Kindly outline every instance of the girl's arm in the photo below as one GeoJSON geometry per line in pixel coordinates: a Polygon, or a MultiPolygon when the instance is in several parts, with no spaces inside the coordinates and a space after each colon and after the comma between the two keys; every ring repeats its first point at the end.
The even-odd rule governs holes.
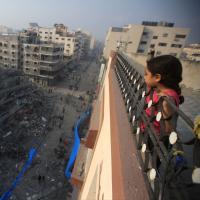
{"type": "Polygon", "coordinates": [[[165,120],[165,132],[167,133],[171,133],[174,129],[173,125],[172,127],[171,119],[175,112],[171,107],[167,101],[165,99],[163,102],[163,108],[162,112],[164,119],[168,119],[170,120],[165,120]]]}

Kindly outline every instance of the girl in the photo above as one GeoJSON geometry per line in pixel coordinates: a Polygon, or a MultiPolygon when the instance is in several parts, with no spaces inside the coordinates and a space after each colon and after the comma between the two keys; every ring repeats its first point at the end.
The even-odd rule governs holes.
{"type": "MultiPolygon", "coordinates": [[[[153,99],[153,103],[157,103],[159,100],[160,96],[165,96],[169,98],[177,107],[184,101],[183,96],[181,96],[181,89],[178,84],[182,81],[182,66],[180,62],[176,57],[169,55],[163,55],[151,59],[147,62],[147,66],[145,69],[144,78],[148,88],[154,88],[153,96],[152,101],[153,99]]],[[[162,107],[162,115],[165,120],[165,133],[169,133],[175,128],[176,128],[177,119],[178,115],[173,110],[168,103],[164,99],[162,107]]],[[[160,124],[159,122],[155,120],[154,123],[154,128],[159,135],[160,131],[160,124]]],[[[151,107],[146,109],[146,113],[149,118],[151,115],[151,107]]],[[[150,100],[150,98],[151,97],[147,96],[146,100],[147,104],[150,100]]],[[[155,117],[157,113],[156,108],[154,112],[155,117]]]]}

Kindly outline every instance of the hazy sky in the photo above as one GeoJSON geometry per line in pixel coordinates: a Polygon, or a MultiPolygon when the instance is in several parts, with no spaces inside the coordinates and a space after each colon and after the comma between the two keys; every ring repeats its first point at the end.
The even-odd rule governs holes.
{"type": "Polygon", "coordinates": [[[19,29],[28,27],[29,22],[37,22],[41,26],[53,26],[54,23],[63,23],[71,29],[81,28],[90,32],[98,39],[104,40],[107,31],[109,26],[122,26],[126,24],[139,24],[144,20],[161,21],[159,20],[174,22],[175,26],[191,28],[191,32],[187,42],[200,42],[200,0],[0,0],[0,25],[5,25],[10,27],[19,29]]]}

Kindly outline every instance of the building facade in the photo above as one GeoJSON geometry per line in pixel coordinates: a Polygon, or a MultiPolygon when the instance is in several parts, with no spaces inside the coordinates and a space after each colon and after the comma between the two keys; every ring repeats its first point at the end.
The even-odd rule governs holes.
{"type": "Polygon", "coordinates": [[[191,44],[189,45],[183,49],[183,54],[185,59],[186,58],[188,60],[195,61],[199,62],[200,60],[200,44],[191,44]]]}
{"type": "Polygon", "coordinates": [[[37,44],[24,44],[24,58],[23,69],[24,73],[28,75],[29,76],[31,80],[44,86],[53,85],[62,70],[64,65],[63,61],[64,51],[64,45],[62,44],[48,43],[39,43],[37,44]]]}
{"type": "Polygon", "coordinates": [[[36,27],[35,23],[33,28],[33,24],[29,29],[34,30],[38,35],[41,41],[48,42],[46,43],[51,42],[55,43],[64,44],[64,58],[68,60],[71,59],[76,59],[78,56],[78,52],[79,42],[77,38],[75,37],[75,33],[71,32],[68,31],[68,27],[67,27],[62,24],[54,24],[54,26],[52,27],[40,27],[37,25],[36,27]]]}
{"type": "Polygon", "coordinates": [[[7,34],[11,34],[15,32],[10,28],[6,26],[0,25],[0,34],[4,34],[2,33],[7,34]]]}
{"type": "Polygon", "coordinates": [[[182,28],[174,27],[174,23],[160,22],[142,22],[142,25],[129,25],[122,27],[110,27],[107,34],[105,42],[104,55],[105,58],[108,58],[111,50],[116,50],[117,48],[122,51],[129,53],[138,54],[142,54],[146,55],[152,50],[154,50],[156,56],[166,54],[170,54],[179,57],[183,49],[188,35],[190,30],[186,28],[182,28]]]}
{"type": "Polygon", "coordinates": [[[34,42],[37,40],[37,35],[33,33],[29,32],[21,32],[17,34],[1,34],[0,37],[0,66],[5,68],[9,68],[22,70],[23,66],[23,44],[27,43],[34,42]]]}
{"type": "Polygon", "coordinates": [[[0,66],[3,67],[7,68],[18,69],[20,64],[20,40],[18,35],[13,35],[3,34],[5,35],[0,35],[0,66]]]}
{"type": "Polygon", "coordinates": [[[39,26],[35,23],[31,23],[30,30],[34,30],[38,35],[41,41],[48,42],[50,42],[64,44],[64,58],[69,60],[70,59],[80,59],[87,55],[90,50],[92,49],[93,45],[92,38],[90,34],[79,30],[74,32],[69,31],[67,26],[66,26],[62,24],[56,24],[55,23],[53,27],[41,27],[39,26]]]}

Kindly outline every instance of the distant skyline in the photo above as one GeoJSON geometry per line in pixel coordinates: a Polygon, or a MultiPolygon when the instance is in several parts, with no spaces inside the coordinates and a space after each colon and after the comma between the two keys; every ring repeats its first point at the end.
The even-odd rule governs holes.
{"type": "Polygon", "coordinates": [[[79,28],[90,32],[97,39],[103,41],[105,40],[106,32],[110,26],[117,26],[121,27],[127,24],[141,24],[142,21],[166,21],[175,23],[176,27],[190,28],[191,30],[187,43],[200,43],[200,0],[170,0],[166,1],[162,0],[91,0],[74,0],[72,1],[62,0],[0,0],[0,25],[4,25],[16,29],[28,28],[30,22],[36,22],[41,26],[52,27],[54,23],[62,23],[69,27],[70,30],[75,30],[79,28]]]}

